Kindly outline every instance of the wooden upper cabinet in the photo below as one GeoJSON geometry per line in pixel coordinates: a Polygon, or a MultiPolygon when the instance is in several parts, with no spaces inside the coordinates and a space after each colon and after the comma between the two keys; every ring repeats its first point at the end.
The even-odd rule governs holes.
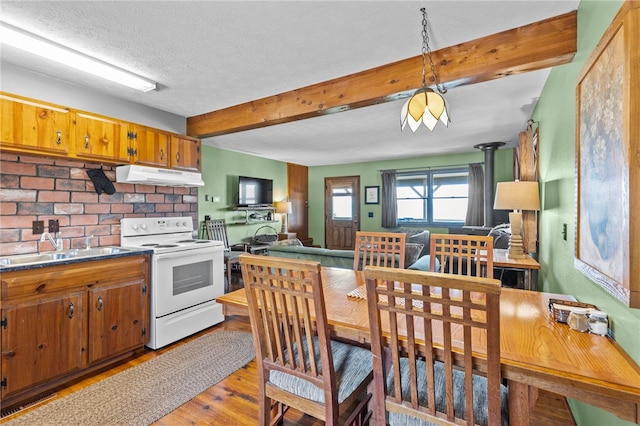
{"type": "Polygon", "coordinates": [[[193,171],[201,171],[201,141],[197,138],[181,135],[88,112],[68,108],[3,92],[0,92],[0,147],[4,150],[21,153],[27,153],[57,157],[74,158],[119,165],[130,163],[163,168],[172,168],[193,171]]]}
{"type": "Polygon", "coordinates": [[[73,131],[74,145],[74,151],[77,157],[86,157],[106,161],[111,163],[116,162],[128,162],[128,158],[120,158],[119,141],[121,129],[123,123],[108,117],[77,111],[74,115],[74,127],[73,131]]]}
{"type": "Polygon", "coordinates": [[[171,135],[171,147],[170,168],[192,171],[201,171],[201,140],[187,136],[171,135]]]}
{"type": "Polygon", "coordinates": [[[165,132],[143,126],[128,123],[122,126],[120,138],[120,158],[125,159],[132,163],[150,166],[161,167],[169,167],[169,134],[165,132]]]}
{"type": "Polygon", "coordinates": [[[0,93],[1,122],[0,127],[0,145],[4,150],[39,153],[66,154],[70,151],[70,113],[69,109],[56,105],[0,93]]]}

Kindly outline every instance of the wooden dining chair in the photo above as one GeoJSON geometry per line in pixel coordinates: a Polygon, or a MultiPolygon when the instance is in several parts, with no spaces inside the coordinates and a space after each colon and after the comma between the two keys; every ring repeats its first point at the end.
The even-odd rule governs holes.
{"type": "Polygon", "coordinates": [[[446,273],[480,277],[493,278],[493,238],[489,236],[468,235],[454,234],[431,234],[430,243],[430,271],[437,271],[436,262],[437,258],[439,262],[439,272],[446,273]]]}
{"type": "Polygon", "coordinates": [[[346,418],[344,424],[366,424],[371,413],[366,411],[369,396],[365,391],[372,379],[372,358],[369,350],[330,339],[319,262],[243,254],[240,259],[247,299],[258,367],[259,387],[260,425],[278,424],[288,407],[292,407],[304,413],[324,421],[328,425],[335,425],[346,418]]]}
{"type": "Polygon", "coordinates": [[[353,270],[361,270],[368,265],[405,268],[405,255],[406,233],[371,232],[357,231],[356,235],[353,270]]]}
{"type": "Polygon", "coordinates": [[[208,239],[222,241],[224,245],[224,265],[226,273],[226,282],[224,291],[226,294],[231,283],[231,274],[233,265],[239,265],[239,256],[244,252],[238,251],[232,251],[229,242],[227,232],[227,228],[225,219],[216,219],[212,220],[208,220],[204,221],[205,231],[208,239]]]}
{"type": "Polygon", "coordinates": [[[492,279],[461,276],[431,272],[373,267],[366,267],[365,274],[371,337],[371,348],[374,359],[373,405],[376,425],[461,424],[497,425],[508,424],[508,391],[501,381],[500,356],[500,281],[492,279]]]}

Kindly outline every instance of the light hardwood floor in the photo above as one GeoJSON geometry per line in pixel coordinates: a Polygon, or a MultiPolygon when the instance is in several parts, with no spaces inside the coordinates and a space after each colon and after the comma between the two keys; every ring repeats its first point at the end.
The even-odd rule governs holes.
{"type": "MultiPolygon", "coordinates": [[[[258,418],[257,383],[257,370],[255,360],[159,420],[153,425],[164,426],[189,425],[217,425],[224,426],[257,424],[258,418]]],[[[144,353],[113,368],[80,380],[57,392],[55,398],[59,398],[83,388],[175,348],[204,334],[228,330],[239,331],[250,331],[250,324],[247,317],[231,316],[223,323],[203,331],[174,344],[156,351],[145,349],[144,353]]],[[[538,402],[532,416],[530,424],[538,426],[575,425],[565,399],[561,396],[546,392],[540,392],[538,402]]],[[[321,426],[322,422],[292,409],[286,413],[284,425],[321,426]]],[[[241,279],[234,271],[230,291],[242,287],[241,279]]],[[[5,421],[16,416],[11,416],[3,419],[5,421]]],[[[16,414],[20,415],[33,407],[16,414]]]]}

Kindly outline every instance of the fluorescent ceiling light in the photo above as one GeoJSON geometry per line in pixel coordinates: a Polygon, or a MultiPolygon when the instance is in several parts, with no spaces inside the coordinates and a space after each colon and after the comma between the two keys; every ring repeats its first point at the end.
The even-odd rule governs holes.
{"type": "Polygon", "coordinates": [[[156,90],[156,83],[114,66],[43,38],[7,24],[0,21],[0,42],[75,68],[123,85],[145,92],[156,90]]]}

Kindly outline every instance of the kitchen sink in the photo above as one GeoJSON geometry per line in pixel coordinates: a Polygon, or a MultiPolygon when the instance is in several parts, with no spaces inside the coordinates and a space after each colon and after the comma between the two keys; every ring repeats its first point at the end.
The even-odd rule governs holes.
{"type": "Polygon", "coordinates": [[[0,266],[13,266],[33,264],[42,264],[78,258],[95,257],[105,256],[132,252],[136,249],[131,249],[119,247],[95,247],[97,248],[67,250],[43,253],[37,253],[31,254],[0,257],[0,266]]]}

